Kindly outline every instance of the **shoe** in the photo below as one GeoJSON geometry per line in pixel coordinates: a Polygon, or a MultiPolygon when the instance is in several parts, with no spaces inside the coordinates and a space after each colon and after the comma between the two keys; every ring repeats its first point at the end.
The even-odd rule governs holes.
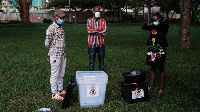
{"type": "Polygon", "coordinates": [[[52,99],[59,100],[64,100],[64,98],[58,94],[54,95],[52,93],[52,99]]]}
{"type": "Polygon", "coordinates": [[[153,88],[154,87],[148,86],[148,90],[152,90],[153,88]]]}
{"type": "Polygon", "coordinates": [[[159,93],[163,93],[164,91],[161,89],[158,90],[159,93]]]}

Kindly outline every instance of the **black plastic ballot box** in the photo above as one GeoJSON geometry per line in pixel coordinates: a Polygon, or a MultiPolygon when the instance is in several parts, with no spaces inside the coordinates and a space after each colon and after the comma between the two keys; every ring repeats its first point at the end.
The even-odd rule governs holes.
{"type": "Polygon", "coordinates": [[[121,93],[124,100],[129,104],[138,102],[149,101],[148,86],[148,84],[146,80],[146,71],[131,71],[129,72],[123,73],[122,76],[124,76],[124,80],[121,83],[121,93]]]}
{"type": "Polygon", "coordinates": [[[124,81],[122,81],[121,84],[122,88],[121,89],[121,93],[123,98],[128,104],[140,102],[149,101],[148,87],[148,83],[145,81],[146,82],[136,83],[127,83],[124,81]]]}

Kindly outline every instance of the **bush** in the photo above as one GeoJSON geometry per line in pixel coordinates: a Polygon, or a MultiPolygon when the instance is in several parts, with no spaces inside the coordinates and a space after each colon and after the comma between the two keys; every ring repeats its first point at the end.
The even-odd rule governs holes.
{"type": "Polygon", "coordinates": [[[22,22],[19,20],[10,20],[12,21],[8,21],[8,23],[13,24],[17,24],[22,22]]]}
{"type": "Polygon", "coordinates": [[[45,18],[43,21],[43,23],[51,23],[53,21],[50,19],[45,18]]]}
{"type": "Polygon", "coordinates": [[[127,15],[129,14],[125,15],[126,14],[122,15],[122,21],[126,23],[130,23],[134,22],[134,19],[132,15],[127,15]]]}
{"type": "Polygon", "coordinates": [[[172,19],[168,22],[173,23],[181,23],[181,19],[180,18],[178,19],[172,19]]]}
{"type": "Polygon", "coordinates": [[[22,22],[19,20],[10,20],[8,21],[0,21],[0,24],[17,24],[22,22]]]}

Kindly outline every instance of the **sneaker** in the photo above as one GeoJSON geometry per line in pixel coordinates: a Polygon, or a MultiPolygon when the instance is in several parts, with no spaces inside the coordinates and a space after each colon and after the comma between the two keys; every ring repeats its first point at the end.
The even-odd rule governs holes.
{"type": "Polygon", "coordinates": [[[148,90],[152,90],[153,88],[154,87],[148,86],[148,90]]]}
{"type": "Polygon", "coordinates": [[[163,93],[164,91],[161,89],[158,90],[159,93],[163,93]]]}
{"type": "Polygon", "coordinates": [[[59,100],[64,100],[64,98],[58,94],[54,95],[52,93],[52,99],[59,100]]]}

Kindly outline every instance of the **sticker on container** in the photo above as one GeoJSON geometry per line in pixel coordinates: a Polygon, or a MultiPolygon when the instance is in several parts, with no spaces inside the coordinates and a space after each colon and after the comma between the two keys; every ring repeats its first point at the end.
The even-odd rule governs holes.
{"type": "Polygon", "coordinates": [[[99,97],[99,85],[87,85],[87,97],[99,97]]]}
{"type": "Polygon", "coordinates": [[[143,89],[137,89],[134,91],[132,91],[132,99],[143,98],[144,97],[144,93],[143,89]]]}

